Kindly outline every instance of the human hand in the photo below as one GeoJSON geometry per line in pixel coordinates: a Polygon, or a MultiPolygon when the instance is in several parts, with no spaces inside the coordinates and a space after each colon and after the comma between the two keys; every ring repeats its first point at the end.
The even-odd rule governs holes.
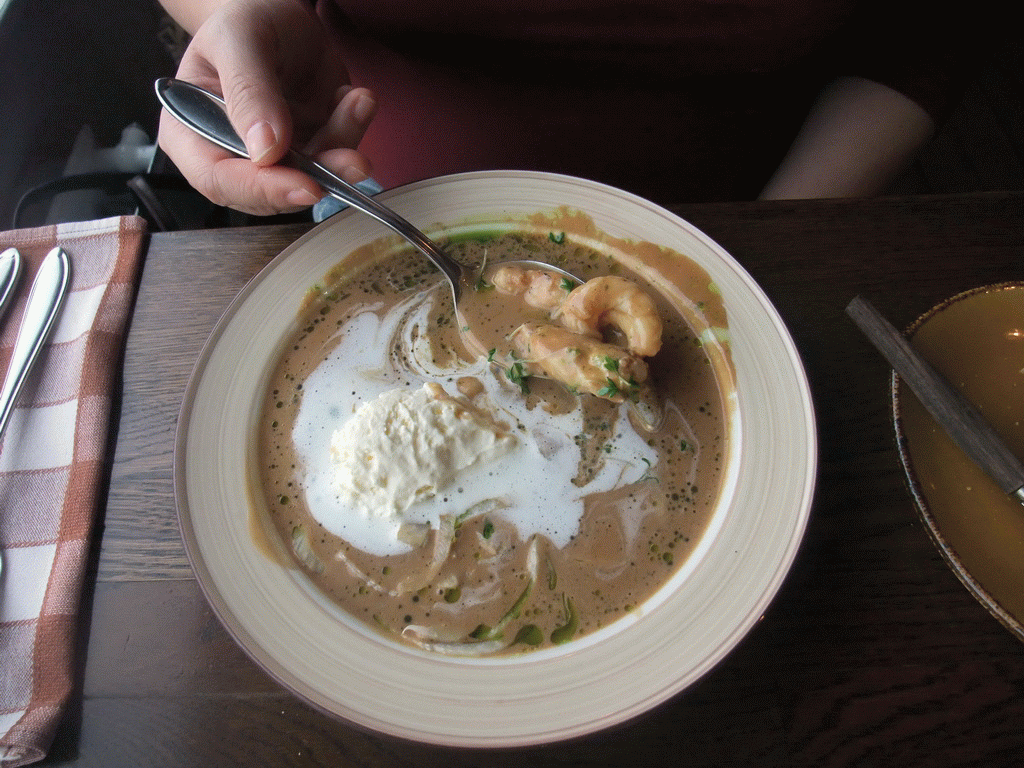
{"type": "Polygon", "coordinates": [[[322,23],[302,0],[231,0],[218,6],[197,30],[179,66],[177,77],[224,96],[229,118],[244,142],[252,160],[238,157],[204,139],[166,113],[160,115],[159,144],[190,183],[214,203],[257,215],[293,212],[312,205],[325,194],[318,184],[300,171],[276,165],[291,145],[300,148],[352,184],[368,176],[371,164],[356,148],[377,107],[370,91],[349,86],[340,54],[322,23]]]}

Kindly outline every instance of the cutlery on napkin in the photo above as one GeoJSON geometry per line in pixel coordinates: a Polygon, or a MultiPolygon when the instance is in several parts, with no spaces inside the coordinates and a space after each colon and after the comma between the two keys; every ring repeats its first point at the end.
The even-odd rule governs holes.
{"type": "Polygon", "coordinates": [[[1024,464],[1011,452],[1002,439],[973,404],[968,400],[921,356],[905,337],[890,324],[867,300],[857,295],[847,307],[846,312],[888,361],[932,416],[969,458],[993,478],[1003,491],[1024,504],[1024,464]]]}
{"type": "MultiPolygon", "coordinates": [[[[47,254],[58,246],[72,254],[76,265],[60,315],[43,347],[0,444],[0,555],[4,560],[0,582],[0,767],[26,766],[47,756],[74,689],[79,606],[86,574],[93,526],[102,505],[110,413],[143,247],[146,221],[133,215],[93,221],[0,232],[0,251],[11,246],[21,252],[26,276],[38,274],[47,254]]],[[[0,372],[15,354],[17,332],[27,311],[27,291],[19,291],[11,302],[9,315],[0,328],[0,372]]],[[[4,274],[0,257],[0,287],[4,274]]]]}
{"type": "MultiPolygon", "coordinates": [[[[69,282],[70,264],[67,254],[55,247],[43,262],[35,278],[11,359],[10,366],[0,391],[0,438],[2,438],[20,391],[43,345],[62,303],[69,282]]],[[[0,255],[0,320],[14,294],[21,271],[21,254],[16,248],[9,248],[0,255]]],[[[2,575],[3,557],[0,551],[0,575],[2,575]]]]}

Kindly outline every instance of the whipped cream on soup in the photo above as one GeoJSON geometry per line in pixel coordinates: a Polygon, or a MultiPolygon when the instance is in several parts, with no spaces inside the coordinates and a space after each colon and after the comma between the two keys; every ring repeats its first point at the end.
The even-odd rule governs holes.
{"type": "MultiPolygon", "coordinates": [[[[353,509],[368,517],[398,518],[414,503],[427,501],[450,487],[457,477],[476,465],[484,465],[510,450],[516,442],[507,425],[500,425],[486,413],[449,396],[439,384],[430,381],[417,390],[402,388],[390,390],[363,404],[331,437],[330,453],[340,500],[348,510],[353,509]]],[[[332,527],[319,509],[312,513],[327,527],[332,527]]]]}

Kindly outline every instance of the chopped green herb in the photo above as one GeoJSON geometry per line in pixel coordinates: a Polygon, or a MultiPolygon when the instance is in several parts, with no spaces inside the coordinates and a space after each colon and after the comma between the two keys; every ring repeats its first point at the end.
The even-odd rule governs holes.
{"type": "Polygon", "coordinates": [[[606,385],[597,392],[598,397],[612,398],[617,396],[620,394],[620,390],[617,384],[610,378],[606,378],[606,385]]]}
{"type": "Polygon", "coordinates": [[[550,232],[548,236],[550,241],[557,244],[562,244],[565,240],[565,233],[564,231],[557,234],[550,232]]]}
{"type": "Polygon", "coordinates": [[[487,357],[487,361],[489,362],[493,362],[495,354],[496,354],[496,348],[493,348],[489,350],[487,357]]]}
{"type": "Polygon", "coordinates": [[[577,283],[567,277],[563,277],[560,282],[560,286],[563,290],[568,291],[572,291],[576,287],[577,283]]]}
{"type": "Polygon", "coordinates": [[[527,375],[521,362],[515,362],[507,371],[507,375],[510,380],[519,386],[523,394],[529,394],[529,388],[526,381],[527,375]]]}
{"type": "Polygon", "coordinates": [[[605,356],[603,360],[603,365],[605,369],[617,373],[619,370],[619,360],[613,357],[609,356],[605,356]]]}
{"type": "Polygon", "coordinates": [[[494,525],[489,519],[485,519],[482,530],[482,535],[485,540],[489,540],[494,532],[494,525]]]}

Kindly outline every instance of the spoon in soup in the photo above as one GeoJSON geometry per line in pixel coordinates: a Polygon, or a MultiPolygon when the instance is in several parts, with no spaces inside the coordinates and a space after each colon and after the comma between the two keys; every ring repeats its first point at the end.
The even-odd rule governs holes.
{"type": "MultiPolygon", "coordinates": [[[[439,245],[400,215],[347,182],[307,155],[290,148],[280,163],[306,173],[325,189],[330,195],[378,220],[403,238],[437,266],[450,284],[456,309],[467,288],[472,289],[480,278],[479,269],[465,266],[446,254],[439,245]]],[[[164,108],[179,121],[219,146],[242,157],[249,158],[245,145],[232,126],[225,111],[225,102],[215,94],[192,84],[172,78],[159,78],[155,84],[157,96],[164,108]]],[[[550,271],[577,284],[584,282],[565,270],[539,261],[520,260],[503,264],[550,271]]]]}

